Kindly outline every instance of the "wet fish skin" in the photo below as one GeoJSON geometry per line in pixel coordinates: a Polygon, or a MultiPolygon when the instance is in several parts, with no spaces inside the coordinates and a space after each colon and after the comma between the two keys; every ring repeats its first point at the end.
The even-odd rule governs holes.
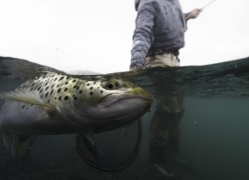
{"type": "Polygon", "coordinates": [[[106,131],[117,127],[120,125],[137,119],[148,111],[152,102],[152,97],[150,93],[139,87],[129,82],[116,78],[105,80],[88,81],[83,79],[54,73],[50,73],[37,79],[27,81],[14,91],[6,93],[0,95],[0,98],[7,99],[0,114],[0,126],[3,131],[15,134],[35,135],[44,134],[91,133],[106,131]]]}

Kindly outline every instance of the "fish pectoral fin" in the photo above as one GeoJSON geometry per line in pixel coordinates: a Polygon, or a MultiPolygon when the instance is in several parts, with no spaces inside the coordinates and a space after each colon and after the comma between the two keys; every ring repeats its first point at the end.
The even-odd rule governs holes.
{"type": "Polygon", "coordinates": [[[4,143],[7,149],[10,150],[11,150],[14,138],[13,136],[15,135],[8,133],[4,132],[3,135],[4,143]]]}
{"type": "Polygon", "coordinates": [[[36,135],[27,136],[21,135],[15,135],[8,133],[4,133],[4,142],[7,149],[11,150],[12,158],[15,158],[16,156],[22,161],[26,158],[31,147],[33,143],[36,138],[36,135]]]}
{"type": "Polygon", "coordinates": [[[27,156],[31,147],[33,144],[37,136],[36,135],[24,136],[22,135],[21,137],[19,134],[18,138],[18,142],[16,148],[17,146],[17,154],[20,160],[23,161],[27,156]]]}
{"type": "Polygon", "coordinates": [[[55,108],[55,107],[46,103],[46,105],[43,101],[39,96],[40,95],[35,94],[35,93],[30,91],[24,92],[16,90],[14,91],[4,93],[0,93],[0,99],[8,100],[12,100],[21,102],[36,105],[46,107],[55,108]]]}
{"type": "Polygon", "coordinates": [[[13,134],[4,132],[3,134],[4,142],[5,145],[7,149],[11,151],[12,158],[16,157],[17,153],[17,146],[18,140],[18,136],[13,134]]]}

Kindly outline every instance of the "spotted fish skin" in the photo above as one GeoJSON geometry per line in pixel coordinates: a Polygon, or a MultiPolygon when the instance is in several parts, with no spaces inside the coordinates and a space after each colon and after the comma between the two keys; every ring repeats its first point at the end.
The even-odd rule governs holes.
{"type": "Polygon", "coordinates": [[[129,82],[116,78],[105,80],[88,81],[80,78],[54,73],[49,73],[37,79],[27,81],[18,87],[15,91],[6,93],[0,94],[0,98],[7,99],[0,113],[0,127],[4,131],[16,134],[49,134],[82,133],[90,133],[106,131],[117,127],[120,125],[137,119],[147,112],[151,106],[152,100],[151,94],[129,82]]]}
{"type": "MultiPolygon", "coordinates": [[[[30,80],[21,85],[17,90],[19,91],[28,93],[31,92],[35,95],[35,98],[45,105],[50,106],[56,106],[63,103],[68,103],[73,100],[76,101],[81,99],[78,98],[83,98],[82,94],[83,90],[86,85],[86,83],[90,84],[93,82],[86,81],[68,76],[58,74],[54,73],[50,73],[46,75],[35,80],[30,80]]],[[[92,91],[88,93],[92,94],[92,91]]],[[[88,88],[91,89],[92,87],[88,88]]]]}

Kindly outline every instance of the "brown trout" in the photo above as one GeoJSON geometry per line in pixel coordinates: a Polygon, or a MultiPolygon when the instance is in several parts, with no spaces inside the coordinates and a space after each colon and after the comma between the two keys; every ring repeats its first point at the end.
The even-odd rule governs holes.
{"type": "Polygon", "coordinates": [[[30,148],[35,139],[36,135],[74,134],[83,134],[87,135],[93,133],[108,131],[119,127],[124,124],[137,120],[149,110],[153,100],[151,94],[143,89],[129,82],[116,78],[111,78],[107,80],[103,80],[89,81],[65,75],[53,73],[49,73],[41,77],[24,83],[14,91],[0,94],[0,98],[6,100],[0,112],[0,128],[4,133],[4,141],[7,148],[12,150],[12,155],[17,154],[20,159],[24,159],[27,155],[30,148]]]}

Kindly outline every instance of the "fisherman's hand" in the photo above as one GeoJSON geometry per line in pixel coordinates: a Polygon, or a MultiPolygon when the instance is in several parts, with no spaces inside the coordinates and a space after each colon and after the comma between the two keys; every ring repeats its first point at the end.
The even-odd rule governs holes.
{"type": "Polygon", "coordinates": [[[136,69],[141,69],[143,68],[131,67],[130,70],[131,71],[138,70],[136,69]]]}
{"type": "Polygon", "coordinates": [[[130,66],[130,71],[141,69],[144,69],[143,65],[140,63],[132,63],[130,66]]]}
{"type": "Polygon", "coordinates": [[[189,13],[188,14],[186,18],[186,20],[193,19],[197,18],[199,15],[201,11],[202,13],[202,9],[195,9],[193,10],[189,13]]]}

